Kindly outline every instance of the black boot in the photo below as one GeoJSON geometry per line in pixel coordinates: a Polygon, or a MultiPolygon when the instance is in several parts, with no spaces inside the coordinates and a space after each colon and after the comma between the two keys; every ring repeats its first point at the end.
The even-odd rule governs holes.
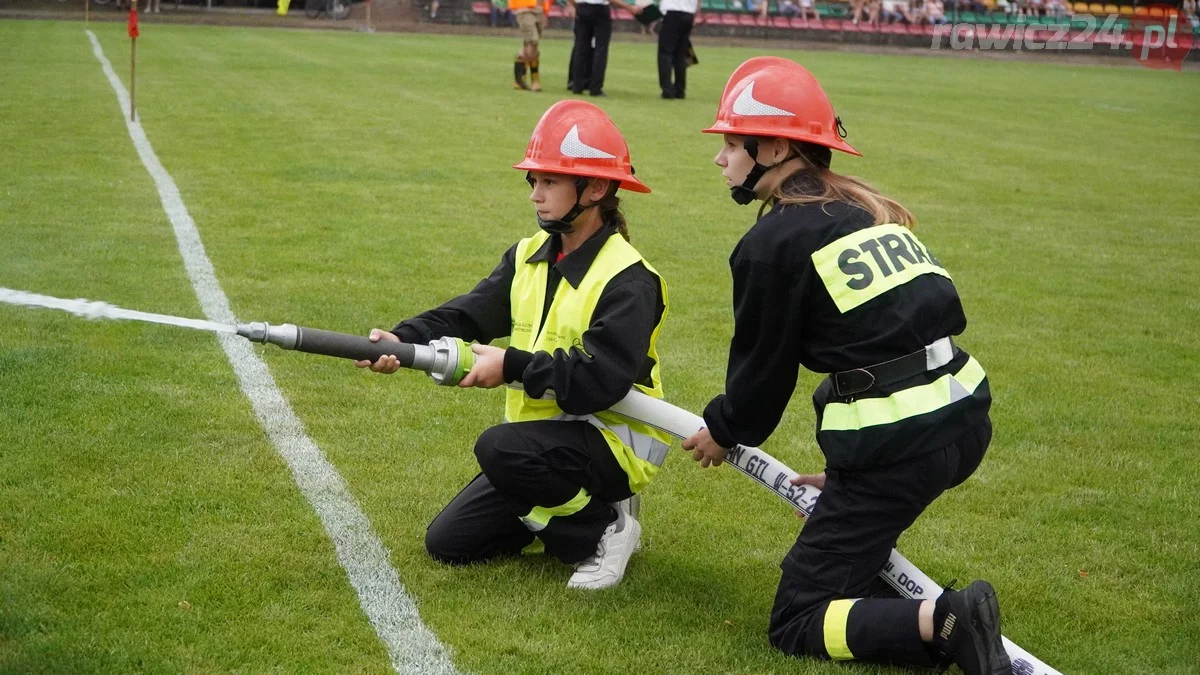
{"type": "Polygon", "coordinates": [[[524,61],[518,58],[514,62],[514,89],[527,90],[531,89],[525,81],[525,75],[527,71],[527,67],[524,61]]]}
{"type": "Polygon", "coordinates": [[[936,600],[934,614],[934,632],[933,645],[947,663],[956,663],[966,675],[1010,675],[1011,663],[1004,649],[1001,636],[999,608],[994,588],[986,581],[978,580],[959,591],[947,590],[936,600]]]}

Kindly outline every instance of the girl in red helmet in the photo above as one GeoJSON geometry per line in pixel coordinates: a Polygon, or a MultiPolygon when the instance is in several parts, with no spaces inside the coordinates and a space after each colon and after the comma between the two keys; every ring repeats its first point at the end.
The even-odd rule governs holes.
{"type": "Polygon", "coordinates": [[[832,150],[859,155],[844,139],[845,131],[818,82],[803,67],[781,58],[764,57],[747,60],[728,80],[711,133],[723,134],[723,146],[715,159],[739,205],[761,200],[758,222],[743,236],[729,260],[733,274],[735,328],[730,350],[725,393],[714,398],[704,412],[706,427],[682,444],[702,466],[719,465],[732,445],[760,446],[775,430],[795,388],[799,367],[829,375],[812,395],[817,417],[817,441],[825,456],[826,471],[794,480],[823,489],[815,510],[785,558],[770,623],[770,642],[787,654],[928,666],[956,662],[966,673],[1008,674],[1011,665],[1001,642],[999,612],[994,589],[984,580],[942,595],[936,602],[880,597],[886,590],[877,575],[900,536],[937,496],[964,481],[980,463],[991,437],[989,385],[981,365],[950,339],[964,331],[967,320],[949,272],[912,230],[916,221],[909,211],[862,181],[831,171],[832,150]]]}
{"type": "MultiPolygon", "coordinates": [[[[370,338],[424,343],[448,335],[471,342],[476,361],[459,386],[489,388],[507,385],[504,423],[484,431],[474,446],[481,471],[430,524],[426,537],[427,552],[442,563],[461,564],[518,554],[538,543],[547,552],[576,567],[567,586],[595,590],[619,583],[641,534],[628,500],[648,484],[665,457],[670,439],[662,432],[607,410],[635,387],[651,396],[663,397],[656,343],[667,309],[666,283],[630,244],[617,189],[646,193],[651,190],[634,176],[626,142],[608,117],[595,104],[565,100],[549,108],[536,126],[523,161],[513,166],[526,172],[539,230],[509,248],[493,271],[469,292],[397,325],[391,331],[373,330],[370,338]],[[493,339],[510,337],[508,349],[488,345],[493,339]]],[[[357,364],[382,373],[394,373],[399,366],[391,356],[357,364]]]]}

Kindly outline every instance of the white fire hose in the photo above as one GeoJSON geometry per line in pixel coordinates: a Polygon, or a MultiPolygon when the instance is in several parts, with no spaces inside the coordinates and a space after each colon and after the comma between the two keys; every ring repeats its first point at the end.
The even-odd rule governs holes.
{"type": "MultiPolygon", "coordinates": [[[[468,345],[456,338],[441,338],[426,345],[413,345],[395,342],[371,342],[364,337],[300,327],[290,324],[274,326],[263,323],[237,325],[237,333],[253,341],[272,343],[284,348],[346,358],[374,361],[387,354],[396,356],[401,366],[426,372],[440,385],[456,385],[473,365],[474,357],[468,345]]],[[[821,491],[812,485],[792,486],[790,480],[799,474],[760,449],[738,446],[730,450],[725,461],[775,494],[806,517],[811,514],[821,491]]],[[[610,409],[615,412],[657,428],[679,439],[685,439],[704,426],[702,418],[664,401],[646,395],[635,389],[610,409]]],[[[879,575],[905,598],[934,601],[942,592],[941,587],[893,548],[888,560],[880,571],[879,575]]],[[[1004,647],[1011,660],[1013,675],[1060,675],[1057,671],[1008,639],[1003,637],[1004,647]]]]}

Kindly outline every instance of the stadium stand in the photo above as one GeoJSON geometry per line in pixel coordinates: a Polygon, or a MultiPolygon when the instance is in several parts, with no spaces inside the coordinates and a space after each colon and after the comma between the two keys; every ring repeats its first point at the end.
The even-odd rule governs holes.
{"type": "MultiPolygon", "coordinates": [[[[743,3],[732,0],[701,0],[701,10],[696,20],[696,34],[761,38],[799,38],[817,41],[828,41],[927,46],[937,27],[927,20],[921,6],[924,0],[906,0],[914,21],[889,22],[883,19],[872,25],[865,20],[853,22],[849,2],[819,2],[814,5],[821,18],[804,20],[782,14],[777,0],[770,0],[766,18],[745,9],[743,3]]],[[[1060,27],[1068,27],[1065,40],[1104,43],[1110,39],[1097,29],[1108,21],[1124,30],[1134,18],[1164,17],[1163,9],[1130,3],[1071,2],[1067,0],[1048,0],[1042,3],[988,0],[969,1],[945,2],[944,16],[947,23],[1034,26],[1047,38],[1060,27]],[[969,5],[983,11],[963,11],[969,5]]],[[[485,0],[476,0],[469,7],[475,24],[491,23],[492,3],[485,0]]],[[[641,27],[628,12],[616,9],[614,30],[639,31],[641,27]]],[[[570,29],[570,20],[565,15],[562,2],[554,5],[548,16],[552,28],[570,29]]],[[[1200,28],[1194,28],[1195,35],[1200,36],[1200,28]]]]}

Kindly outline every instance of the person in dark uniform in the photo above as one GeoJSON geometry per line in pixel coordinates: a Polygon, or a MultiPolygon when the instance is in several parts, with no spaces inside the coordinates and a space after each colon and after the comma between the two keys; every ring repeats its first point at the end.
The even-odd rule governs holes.
{"type": "Polygon", "coordinates": [[[762,200],[758,219],[731,253],[735,325],[729,353],[725,393],[714,398],[704,410],[705,427],[682,444],[702,466],[719,465],[733,445],[759,446],[774,432],[795,388],[799,367],[829,375],[814,392],[818,443],[825,457],[825,471],[793,480],[824,490],[784,562],[768,629],[771,643],[789,655],[928,666],[956,663],[967,673],[1008,674],[1011,665],[1002,645],[996,592],[985,580],[942,594],[935,602],[885,597],[878,574],[902,532],[943,492],[962,483],[979,465],[991,438],[989,384],[980,363],[951,339],[964,331],[967,320],[949,272],[913,231],[913,214],[862,181],[830,171],[832,150],[859,155],[844,139],[845,130],[816,79],[800,65],[777,57],[758,57],[743,63],[728,80],[711,133],[724,134],[723,147],[715,159],[739,205],[762,200]]]}
{"type": "Polygon", "coordinates": [[[569,77],[573,93],[580,94],[587,88],[591,96],[606,96],[603,90],[607,65],[609,45],[612,33],[611,5],[627,10],[635,16],[641,13],[642,8],[621,0],[568,0],[568,15],[574,17],[574,43],[569,77]]]}
{"type": "MultiPolygon", "coordinates": [[[[572,44],[573,45],[568,67],[567,90],[574,92],[576,76],[574,71],[576,56],[578,49],[578,42],[572,44]]],[[[592,62],[587,61],[583,63],[586,69],[582,75],[580,82],[582,83],[581,88],[586,86],[590,82],[592,62]]]]}
{"type": "Polygon", "coordinates": [[[686,77],[690,39],[698,7],[698,0],[661,0],[660,9],[663,13],[662,25],[659,30],[657,60],[662,99],[682,99],[686,97],[686,77]]]}
{"type": "MultiPolygon", "coordinates": [[[[483,432],[474,447],[481,471],[427,527],[426,548],[434,559],[454,565],[519,554],[536,544],[576,569],[567,586],[595,590],[619,583],[642,530],[632,512],[617,505],[643,489],[657,472],[669,448],[668,435],[607,410],[634,388],[659,399],[663,396],[656,342],[668,308],[665,282],[628,242],[628,229],[619,207],[618,188],[645,193],[651,190],[634,176],[626,141],[601,109],[583,101],[562,101],[549,108],[535,128],[524,160],[513,167],[525,171],[540,231],[507,249],[493,272],[468,293],[396,325],[391,331],[371,330],[371,339],[423,343],[448,335],[471,341],[476,361],[459,386],[489,388],[507,384],[505,422],[483,432]],[[487,345],[493,339],[510,336],[507,350],[487,345]]],[[[399,369],[395,357],[385,356],[374,363],[359,361],[356,365],[387,374],[399,369]]]]}

